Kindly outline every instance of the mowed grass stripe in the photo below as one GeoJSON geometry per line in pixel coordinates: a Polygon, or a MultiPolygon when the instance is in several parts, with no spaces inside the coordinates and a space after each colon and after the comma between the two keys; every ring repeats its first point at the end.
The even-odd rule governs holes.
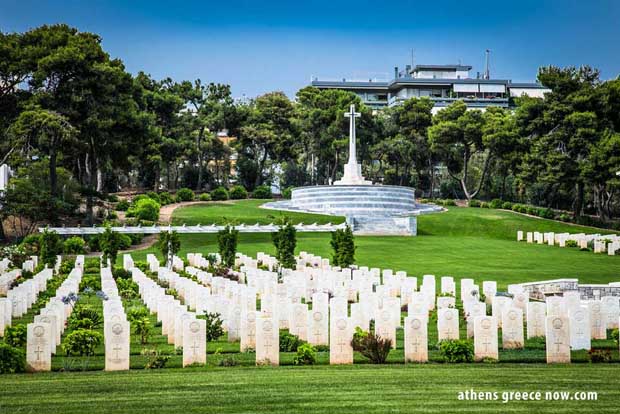
{"type": "Polygon", "coordinates": [[[581,412],[594,409],[600,412],[616,412],[620,394],[620,365],[594,365],[560,366],[502,364],[468,366],[438,365],[315,367],[243,368],[220,368],[209,371],[180,370],[136,371],[121,373],[73,373],[6,376],[1,393],[1,410],[56,412],[151,412],[155,410],[182,412],[306,412],[310,413],[329,412],[393,412],[398,413],[443,411],[458,412],[517,412],[525,409],[543,412],[581,412]],[[499,401],[458,401],[457,394],[470,389],[501,393],[505,391],[595,391],[599,393],[598,401],[544,401],[503,403],[499,401]]]}

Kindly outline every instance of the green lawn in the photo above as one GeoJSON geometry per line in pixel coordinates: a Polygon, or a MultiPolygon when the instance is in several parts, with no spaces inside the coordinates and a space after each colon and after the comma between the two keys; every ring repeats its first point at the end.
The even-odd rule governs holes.
{"type": "Polygon", "coordinates": [[[280,218],[284,216],[288,217],[294,223],[302,223],[311,224],[315,222],[319,224],[334,223],[340,223],[344,222],[344,218],[318,214],[312,214],[293,212],[285,212],[274,210],[258,208],[267,201],[265,200],[242,200],[244,201],[199,204],[177,208],[173,214],[173,224],[177,225],[188,224],[186,225],[209,224],[227,224],[231,222],[249,224],[269,224],[275,222],[280,218]]]}
{"type": "MultiPolygon", "coordinates": [[[[425,274],[450,275],[456,278],[473,277],[479,282],[482,278],[496,280],[501,288],[508,284],[552,278],[577,277],[581,282],[604,283],[620,280],[620,256],[613,257],[589,252],[582,252],[575,248],[561,248],[515,242],[517,230],[531,231],[580,232],[592,233],[605,231],[520,215],[510,211],[453,207],[447,212],[418,217],[418,237],[382,236],[356,236],[356,258],[359,265],[407,271],[410,275],[419,276],[425,274]]],[[[258,221],[271,222],[274,211],[257,208],[260,202],[255,199],[224,205],[191,206],[174,211],[175,222],[189,222],[207,224],[214,222],[222,222],[222,217],[236,217],[241,222],[252,223],[258,221]]],[[[298,251],[303,250],[326,257],[330,257],[329,233],[299,233],[298,238],[298,251]]],[[[274,253],[270,234],[240,234],[239,251],[251,255],[259,251],[274,253]]],[[[216,235],[182,235],[182,254],[189,252],[217,252],[216,235]]],[[[158,253],[155,248],[133,253],[134,259],[144,260],[146,253],[158,253]]],[[[311,216],[303,222],[314,222],[316,217],[321,217],[326,221],[335,221],[336,217],[311,216]]]]}
{"type": "Polygon", "coordinates": [[[524,366],[514,364],[436,365],[373,365],[258,368],[193,368],[152,371],[61,373],[3,376],[0,391],[0,413],[36,412],[47,413],[149,413],[154,412],[177,413],[385,413],[474,412],[478,413],[521,412],[554,413],[580,412],[617,413],[620,399],[619,365],[524,366]],[[546,391],[568,392],[571,398],[575,392],[597,392],[597,401],[544,401],[546,391]],[[541,391],[543,401],[517,401],[502,403],[503,392],[541,391]],[[498,393],[495,401],[460,401],[458,393],[470,390],[498,393]]]}

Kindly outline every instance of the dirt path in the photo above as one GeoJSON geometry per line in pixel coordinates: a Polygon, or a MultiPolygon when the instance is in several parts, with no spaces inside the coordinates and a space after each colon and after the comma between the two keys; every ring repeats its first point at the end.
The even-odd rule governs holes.
{"type": "MultiPolygon", "coordinates": [[[[190,201],[184,202],[170,204],[160,207],[160,214],[159,223],[162,225],[171,224],[173,213],[177,208],[201,204],[209,204],[214,202],[196,201],[190,201]]],[[[134,251],[146,249],[151,247],[158,241],[158,234],[152,234],[144,237],[141,243],[133,246],[128,250],[121,251],[118,253],[130,253],[134,251]]],[[[235,201],[227,200],[225,201],[217,201],[216,203],[220,204],[221,203],[231,204],[235,201]]]]}

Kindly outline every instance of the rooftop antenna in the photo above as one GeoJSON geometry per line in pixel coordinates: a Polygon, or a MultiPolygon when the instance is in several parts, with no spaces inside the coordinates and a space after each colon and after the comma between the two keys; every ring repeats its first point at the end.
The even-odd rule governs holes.
{"type": "Polygon", "coordinates": [[[490,78],[490,71],[489,67],[490,63],[490,52],[492,52],[488,49],[486,49],[485,54],[485,68],[484,77],[482,77],[486,80],[489,80],[490,78]]]}

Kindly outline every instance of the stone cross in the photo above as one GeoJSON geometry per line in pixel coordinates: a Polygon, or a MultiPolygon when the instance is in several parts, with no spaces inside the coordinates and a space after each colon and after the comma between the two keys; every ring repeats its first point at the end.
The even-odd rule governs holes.
{"type": "Polygon", "coordinates": [[[356,154],[356,137],[355,122],[355,118],[362,116],[360,113],[355,112],[355,105],[351,103],[349,112],[345,113],[344,116],[350,118],[350,123],[349,146],[349,155],[348,164],[357,165],[356,154]]]}

